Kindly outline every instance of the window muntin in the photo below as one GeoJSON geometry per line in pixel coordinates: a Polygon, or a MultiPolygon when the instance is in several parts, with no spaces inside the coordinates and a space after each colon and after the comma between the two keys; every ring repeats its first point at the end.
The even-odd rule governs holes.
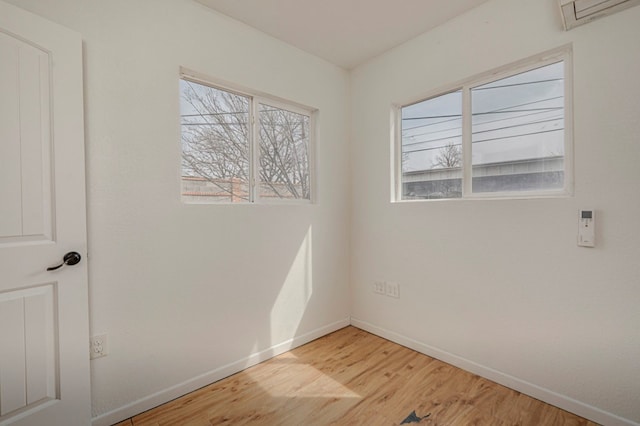
{"type": "Polygon", "coordinates": [[[278,100],[255,96],[215,86],[199,80],[184,76],[180,79],[181,107],[182,173],[182,198],[183,202],[207,203],[292,202],[311,202],[311,147],[313,132],[313,115],[311,111],[278,100]]]}
{"type": "Polygon", "coordinates": [[[397,172],[396,200],[451,198],[555,196],[570,194],[572,162],[570,112],[570,83],[565,80],[570,74],[570,49],[564,48],[467,81],[452,91],[399,107],[398,146],[395,162],[397,172]]]}

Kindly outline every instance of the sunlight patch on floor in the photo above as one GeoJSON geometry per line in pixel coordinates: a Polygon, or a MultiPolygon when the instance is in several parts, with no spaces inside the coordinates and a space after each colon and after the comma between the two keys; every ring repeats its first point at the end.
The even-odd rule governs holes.
{"type": "Polygon", "coordinates": [[[322,398],[326,399],[337,398],[341,399],[354,398],[360,399],[363,397],[314,367],[301,361],[291,353],[286,353],[271,361],[281,365],[275,371],[271,370],[269,374],[263,374],[247,370],[246,374],[272,397],[291,398],[322,398]]]}

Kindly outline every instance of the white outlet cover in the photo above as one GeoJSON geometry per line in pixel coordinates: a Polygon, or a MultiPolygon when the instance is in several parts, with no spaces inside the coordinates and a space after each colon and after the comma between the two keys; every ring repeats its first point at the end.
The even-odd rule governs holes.
{"type": "Polygon", "coordinates": [[[108,354],[108,343],[107,334],[100,334],[102,335],[97,335],[90,338],[89,346],[90,352],[90,359],[94,359],[103,357],[108,354]]]}
{"type": "Polygon", "coordinates": [[[385,283],[381,281],[375,281],[373,284],[373,292],[379,294],[385,294],[385,283]]]}
{"type": "Polygon", "coordinates": [[[386,295],[390,297],[398,298],[400,297],[399,292],[399,284],[396,282],[387,282],[385,283],[386,295]]]}

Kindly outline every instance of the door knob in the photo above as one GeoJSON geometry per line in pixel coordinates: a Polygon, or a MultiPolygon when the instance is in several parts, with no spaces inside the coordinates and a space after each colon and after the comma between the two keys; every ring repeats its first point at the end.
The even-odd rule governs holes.
{"type": "Polygon", "coordinates": [[[47,268],[47,271],[53,271],[58,269],[66,265],[74,265],[78,264],[81,260],[81,256],[79,253],[75,252],[68,252],[68,253],[64,255],[62,263],[56,266],[50,267],[47,268]]]}

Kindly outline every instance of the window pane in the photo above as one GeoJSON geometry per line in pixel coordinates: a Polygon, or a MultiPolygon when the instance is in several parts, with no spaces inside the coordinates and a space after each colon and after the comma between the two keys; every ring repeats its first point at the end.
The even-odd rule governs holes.
{"type": "Polygon", "coordinates": [[[472,189],[473,193],[507,191],[553,190],[564,187],[564,63],[558,62],[471,89],[472,105],[472,189]]]}
{"type": "Polygon", "coordinates": [[[401,144],[402,166],[402,199],[461,198],[462,191],[462,91],[457,91],[401,108],[402,140],[401,144]]]}
{"type": "Polygon", "coordinates": [[[183,200],[199,202],[227,202],[238,203],[250,201],[249,190],[249,98],[232,93],[185,80],[180,80],[181,100],[182,166],[182,194],[183,200]]]}
{"type": "Polygon", "coordinates": [[[310,199],[309,154],[309,127],[310,117],[282,109],[269,105],[259,104],[259,122],[260,126],[259,137],[260,156],[259,161],[260,165],[259,172],[260,183],[259,188],[259,197],[264,198],[295,199],[310,199]]]}

